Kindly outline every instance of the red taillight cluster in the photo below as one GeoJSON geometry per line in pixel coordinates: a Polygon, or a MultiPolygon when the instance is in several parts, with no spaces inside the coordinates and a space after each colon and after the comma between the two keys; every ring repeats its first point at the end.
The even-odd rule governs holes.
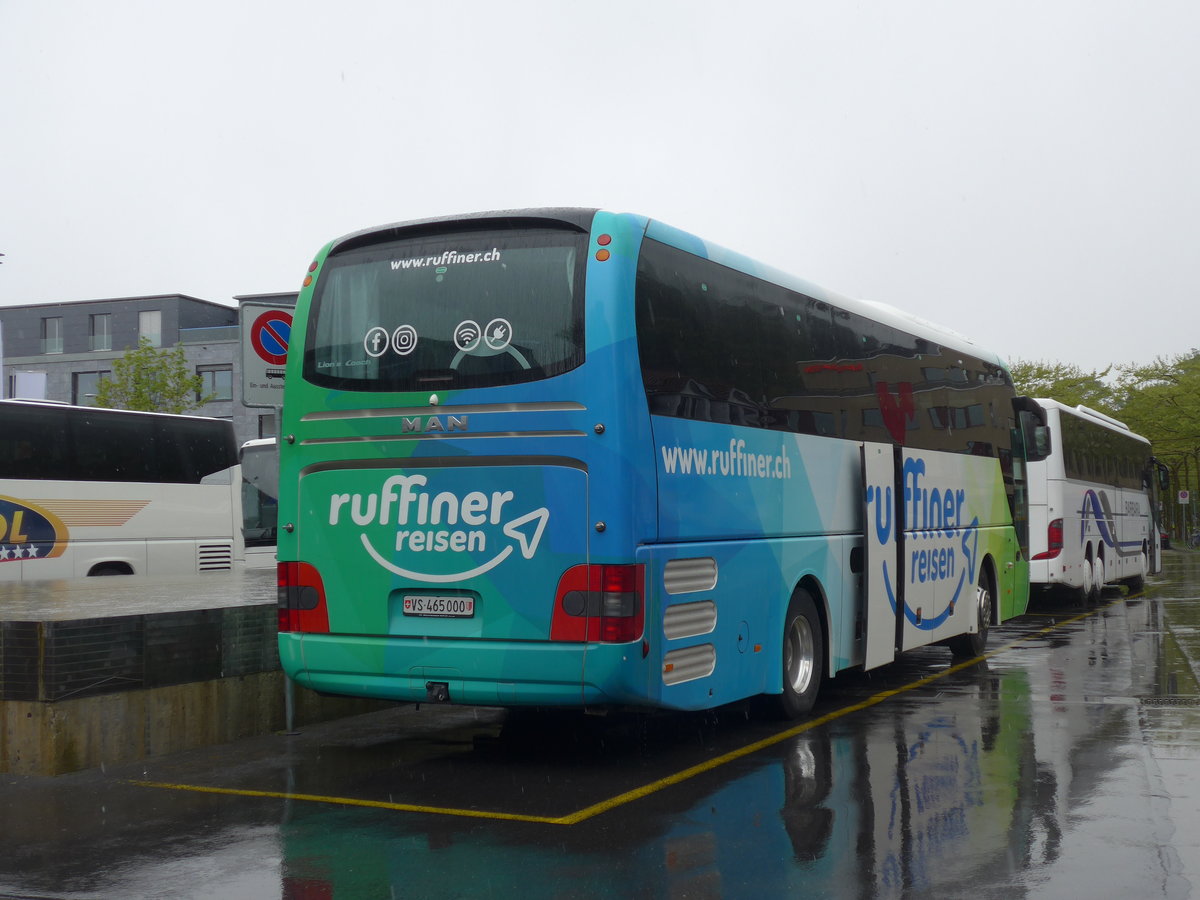
{"type": "Polygon", "coordinates": [[[1047,550],[1032,556],[1034,560],[1052,559],[1058,557],[1063,548],[1063,520],[1059,518],[1051,521],[1048,526],[1047,533],[1047,550]]]}
{"type": "Polygon", "coordinates": [[[626,643],[640,639],[644,626],[644,565],[580,565],[567,570],[559,580],[551,626],[551,641],[626,643]]]}
{"type": "Polygon", "coordinates": [[[329,633],[329,623],[323,582],[317,569],[309,564],[301,562],[278,562],[277,567],[278,599],[278,632],[302,632],[329,633]]]}

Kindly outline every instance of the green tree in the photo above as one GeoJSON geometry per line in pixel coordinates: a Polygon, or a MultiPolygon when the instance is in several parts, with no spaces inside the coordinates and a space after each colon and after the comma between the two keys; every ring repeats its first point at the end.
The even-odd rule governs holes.
{"type": "Polygon", "coordinates": [[[1121,365],[1117,386],[1120,399],[1120,417],[1136,432],[1142,434],[1151,440],[1156,454],[1165,459],[1169,457],[1194,456],[1200,451],[1200,352],[1189,355],[1155,359],[1150,365],[1121,365]]]}
{"type": "Polygon", "coordinates": [[[101,407],[172,413],[184,413],[198,408],[211,400],[213,396],[200,396],[203,386],[202,377],[192,372],[187,363],[182,344],[176,344],[174,348],[158,350],[147,338],[141,337],[137,348],[127,349],[122,357],[114,360],[112,377],[101,379],[96,396],[96,405],[101,407]]]}
{"type": "MultiPolygon", "coordinates": [[[[1193,350],[1190,354],[1157,358],[1148,365],[1120,365],[1117,387],[1120,398],[1120,418],[1134,431],[1151,440],[1153,454],[1168,466],[1172,473],[1173,489],[1187,489],[1195,493],[1200,485],[1200,351],[1193,350]]],[[[1166,513],[1174,525],[1177,538],[1191,529],[1185,520],[1196,515],[1192,507],[1183,509],[1168,501],[1166,513]]]]}
{"type": "Polygon", "coordinates": [[[1160,356],[1148,365],[1120,365],[1117,387],[1120,398],[1121,417],[1135,431],[1143,434],[1156,443],[1190,451],[1200,445],[1200,350],[1166,359],[1160,356]]]}
{"type": "Polygon", "coordinates": [[[1081,404],[1113,416],[1119,400],[1116,389],[1105,381],[1112,371],[1112,365],[1100,371],[1087,371],[1076,365],[1056,362],[1016,360],[1009,366],[1018,394],[1038,398],[1052,399],[1071,407],[1081,404]]]}

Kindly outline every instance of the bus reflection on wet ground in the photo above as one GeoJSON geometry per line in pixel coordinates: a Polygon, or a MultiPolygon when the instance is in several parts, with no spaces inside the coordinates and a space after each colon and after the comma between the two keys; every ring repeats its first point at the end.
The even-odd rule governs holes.
{"type": "Polygon", "coordinates": [[[1135,598],[1108,591],[1101,606],[1086,608],[1042,599],[1025,616],[994,630],[987,659],[955,666],[944,649],[928,647],[872,673],[843,675],[830,684],[812,719],[794,725],[772,721],[741,705],[702,714],[604,717],[441,707],[404,707],[282,735],[58,778],[8,778],[0,797],[5,854],[0,859],[0,895],[341,898],[370,896],[673,897],[809,896],[1052,897],[1088,892],[1096,896],[1185,897],[1200,891],[1200,791],[1193,776],[1200,761],[1200,554],[1173,552],[1163,576],[1135,598]]]}

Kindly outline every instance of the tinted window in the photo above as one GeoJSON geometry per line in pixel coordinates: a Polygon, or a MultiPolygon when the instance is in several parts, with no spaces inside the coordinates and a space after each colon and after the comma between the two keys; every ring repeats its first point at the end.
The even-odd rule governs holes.
{"type": "Polygon", "coordinates": [[[1120,433],[1062,411],[1060,415],[1062,452],[1066,474],[1069,478],[1141,490],[1150,454],[1148,445],[1129,435],[1120,433]]]}
{"type": "Polygon", "coordinates": [[[578,366],[583,360],[582,286],[586,238],[582,233],[555,229],[520,229],[440,234],[379,244],[330,256],[320,274],[309,318],[304,355],[304,378],[330,388],[369,391],[407,391],[499,385],[547,378],[578,366]]]}
{"type": "Polygon", "coordinates": [[[646,238],[640,255],[637,282],[638,341],[644,384],[652,414],[670,416],[983,455],[999,455],[1008,444],[1012,425],[1011,382],[1003,368],[944,348],[889,325],[747,275],[646,238]]]}
{"type": "Polygon", "coordinates": [[[236,464],[236,447],[231,423],[215,420],[147,415],[98,410],[81,410],[68,407],[8,405],[0,405],[0,478],[58,480],[180,483],[200,483],[236,464]]]}

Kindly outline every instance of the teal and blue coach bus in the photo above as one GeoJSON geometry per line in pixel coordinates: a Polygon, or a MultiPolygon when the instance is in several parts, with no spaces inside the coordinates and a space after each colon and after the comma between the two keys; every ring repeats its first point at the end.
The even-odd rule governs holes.
{"type": "Polygon", "coordinates": [[[847,668],[877,666],[914,647],[943,642],[959,655],[981,654],[990,624],[1024,613],[1029,595],[1024,450],[1039,437],[1040,408],[1015,394],[1003,362],[964,339],[883,306],[843,298],[651,219],[592,209],[534,209],[415,221],[367,230],[332,241],[314,259],[298,300],[287,367],[280,456],[279,637],[283,668],[298,684],[332,694],[487,705],[649,706],[693,710],[766,694],[790,717],[808,712],[824,678],[847,668]]]}

